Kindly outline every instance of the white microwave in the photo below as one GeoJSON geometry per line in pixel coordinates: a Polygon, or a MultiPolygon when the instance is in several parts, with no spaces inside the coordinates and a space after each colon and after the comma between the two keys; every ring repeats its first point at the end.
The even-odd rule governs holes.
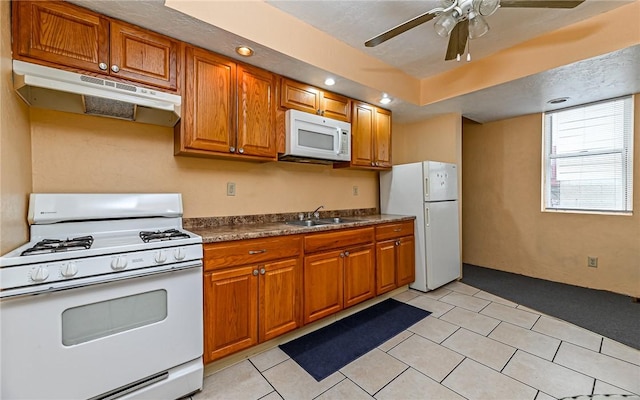
{"type": "Polygon", "coordinates": [[[325,117],[296,110],[287,110],[285,116],[286,142],[285,153],[278,158],[284,161],[296,161],[316,163],[331,163],[351,160],[351,124],[325,117]]]}

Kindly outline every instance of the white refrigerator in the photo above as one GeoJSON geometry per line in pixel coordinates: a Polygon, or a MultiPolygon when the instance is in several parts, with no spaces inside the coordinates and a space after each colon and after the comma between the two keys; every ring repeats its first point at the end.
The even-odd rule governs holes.
{"type": "Polygon", "coordinates": [[[415,215],[415,256],[416,278],[410,287],[424,292],[435,289],[461,277],[461,267],[459,234],[457,166],[453,164],[429,161],[393,166],[392,171],[380,172],[380,193],[381,213],[388,214],[415,215]]]}

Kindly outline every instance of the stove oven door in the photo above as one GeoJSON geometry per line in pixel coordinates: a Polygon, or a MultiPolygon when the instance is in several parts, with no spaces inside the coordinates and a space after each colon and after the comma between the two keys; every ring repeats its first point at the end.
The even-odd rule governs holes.
{"type": "MultiPolygon", "coordinates": [[[[1,399],[79,399],[100,398],[105,394],[128,386],[135,382],[168,380],[168,370],[181,365],[199,365],[199,385],[202,381],[202,265],[198,262],[191,268],[37,295],[27,295],[1,300],[0,305],[1,327],[1,399]]],[[[169,398],[188,394],[189,387],[177,392],[153,392],[156,397],[169,398]]],[[[139,391],[150,393],[149,386],[139,391]]],[[[198,383],[191,391],[199,389],[198,383]]]]}

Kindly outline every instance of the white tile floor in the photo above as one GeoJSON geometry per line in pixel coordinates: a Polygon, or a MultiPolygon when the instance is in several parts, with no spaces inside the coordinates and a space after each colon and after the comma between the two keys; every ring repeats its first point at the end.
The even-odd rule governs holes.
{"type": "Polygon", "coordinates": [[[435,291],[424,293],[411,290],[400,293],[395,299],[431,311],[431,315],[320,382],[316,381],[277,347],[264,352],[205,378],[203,391],[193,396],[193,400],[234,399],[250,400],[359,399],[518,399],[540,400],[568,398],[579,399],[640,400],[640,352],[609,339],[557,319],[536,312],[459,282],[454,282],[435,291]]]}

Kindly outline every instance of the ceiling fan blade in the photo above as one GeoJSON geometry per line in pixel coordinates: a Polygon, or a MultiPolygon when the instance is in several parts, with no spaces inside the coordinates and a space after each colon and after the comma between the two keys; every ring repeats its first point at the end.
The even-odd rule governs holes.
{"type": "Polygon", "coordinates": [[[468,29],[469,21],[465,20],[458,23],[453,29],[451,33],[445,58],[445,61],[452,60],[457,58],[458,54],[462,55],[465,51],[466,46],[468,37],[468,29]]]}
{"type": "Polygon", "coordinates": [[[418,16],[395,27],[365,42],[365,47],[374,47],[404,32],[420,25],[424,23],[429,21],[435,17],[435,13],[430,13],[434,10],[431,10],[427,12],[418,16]]]}
{"type": "Polygon", "coordinates": [[[500,0],[500,7],[515,8],[515,7],[528,8],[564,8],[568,9],[577,7],[586,0],[500,0]]]}

